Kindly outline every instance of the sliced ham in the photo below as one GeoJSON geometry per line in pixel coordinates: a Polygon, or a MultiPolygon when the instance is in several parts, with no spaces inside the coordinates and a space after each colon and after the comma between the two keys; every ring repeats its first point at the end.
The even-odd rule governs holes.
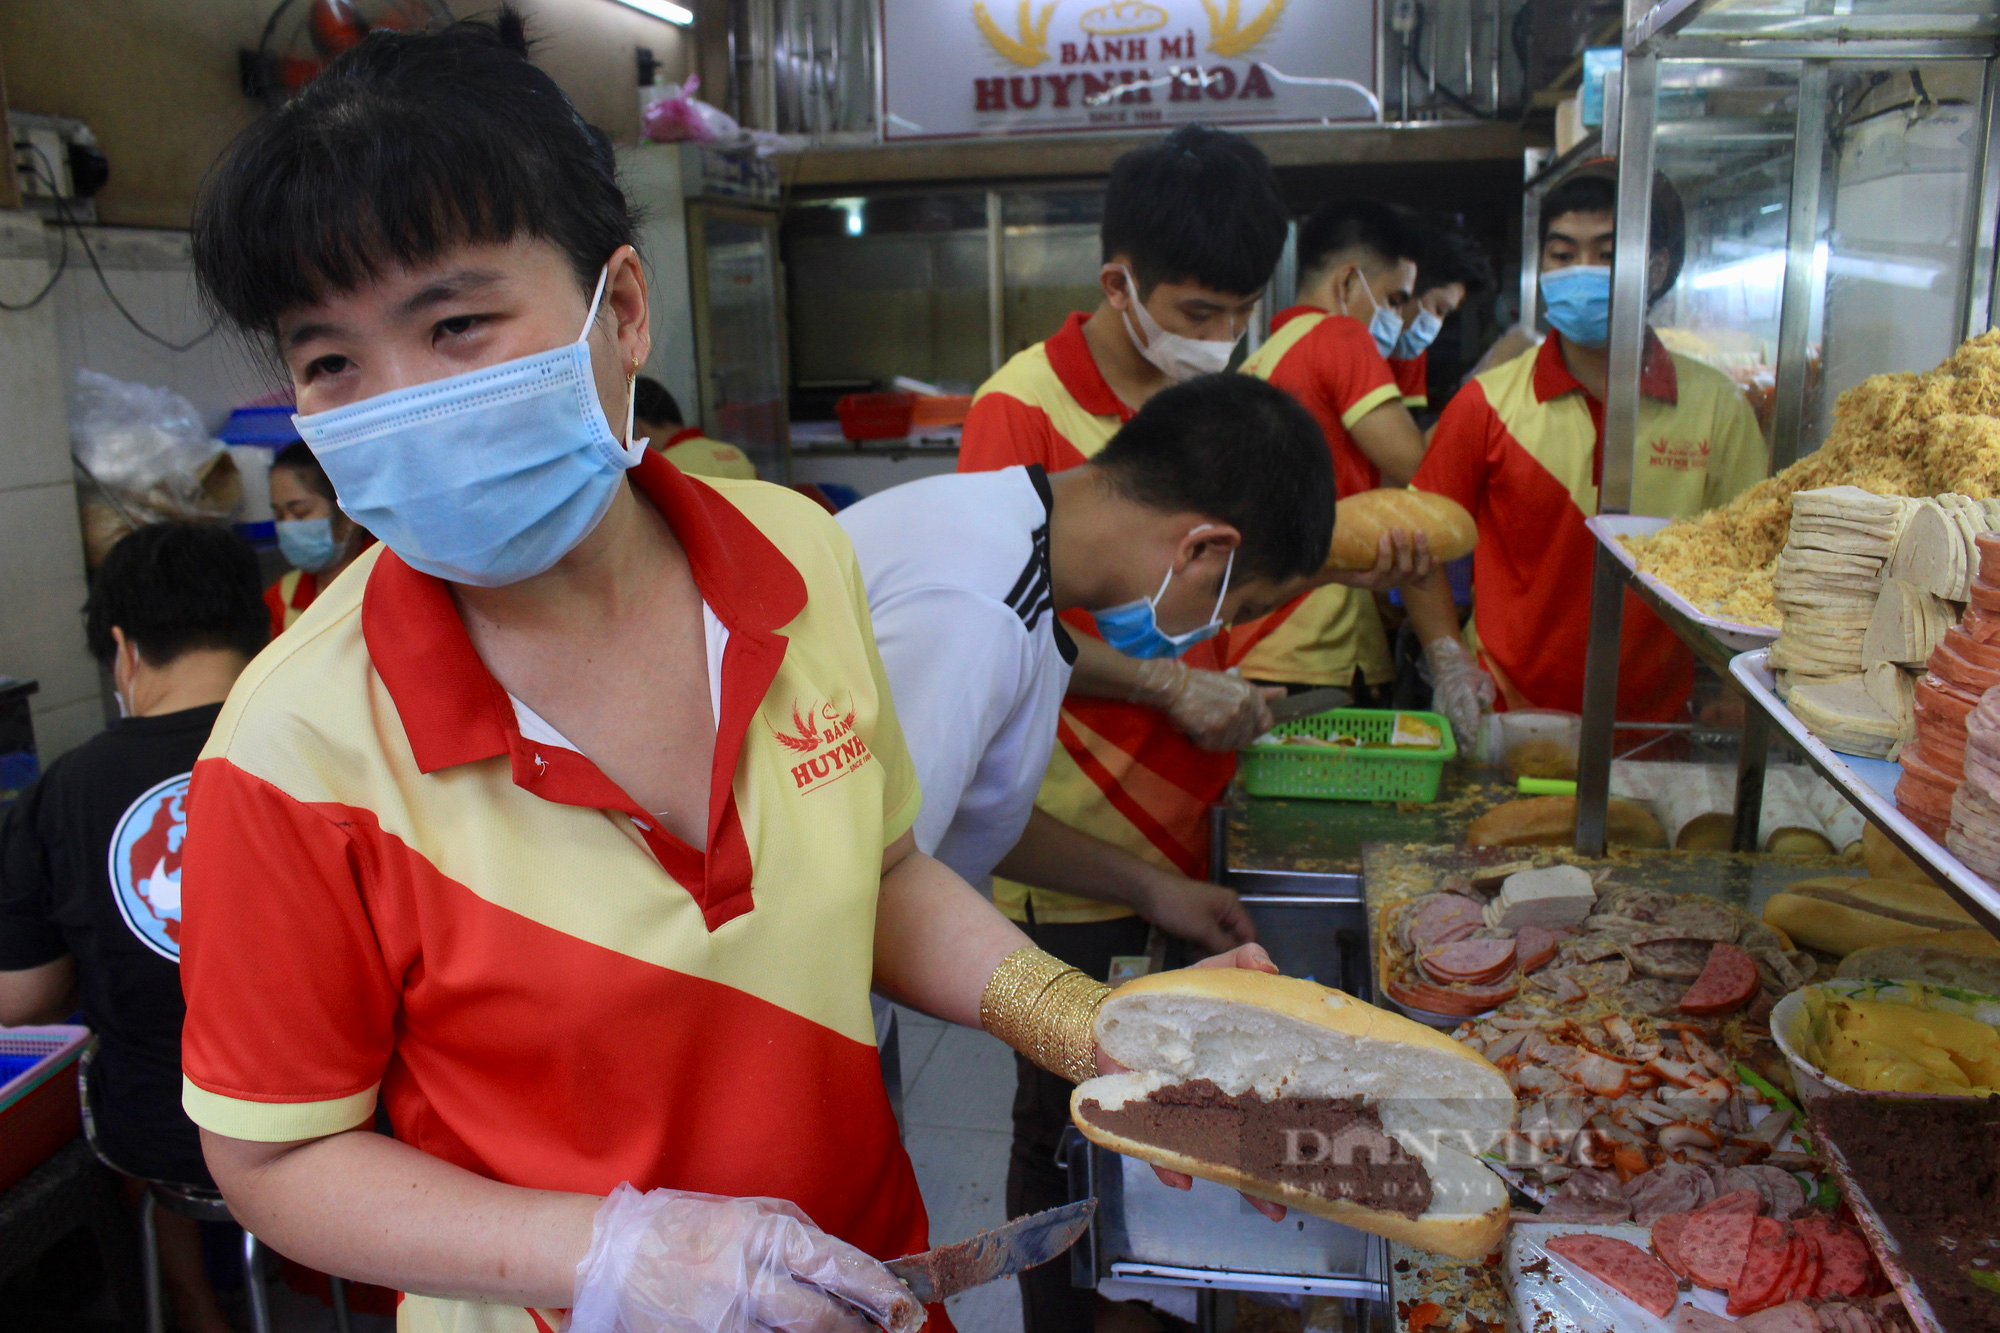
{"type": "Polygon", "coordinates": [[[1659,1217],[1652,1222],[1650,1236],[1654,1251],[1668,1267],[1681,1277],[1688,1277],[1685,1264],[1678,1247],[1680,1236],[1690,1218],[1690,1213],[1670,1213],[1659,1217]]]}
{"type": "Polygon", "coordinates": [[[1648,1226],[1666,1215],[1691,1213],[1708,1199],[1709,1195],[1704,1189],[1709,1177],[1700,1167],[1685,1163],[1667,1161],[1633,1178],[1626,1186],[1625,1193],[1631,1202],[1635,1220],[1648,1226]]]}
{"type": "Polygon", "coordinates": [[[1698,1210],[1704,1214],[1738,1213],[1754,1217],[1762,1212],[1764,1203],[1761,1191],[1753,1187],[1736,1188],[1727,1190],[1720,1189],[1721,1182],[1718,1177],[1718,1196],[1698,1210]]]}
{"type": "Polygon", "coordinates": [[[1746,951],[1728,943],[1716,943],[1711,949],[1700,975],[1683,996],[1679,1005],[1682,1012],[1696,1016],[1709,1017],[1729,1014],[1749,1003],[1761,988],[1756,960],[1746,951]]]}
{"type": "Polygon", "coordinates": [[[1706,1285],[1725,1286],[1729,1293],[1727,1312],[1735,1316],[1756,1311],[1784,1302],[1795,1274],[1798,1257],[1786,1224],[1769,1218],[1749,1218],[1753,1231],[1744,1249],[1744,1258],[1736,1273],[1724,1283],[1702,1283],[1706,1285]]]}
{"type": "Polygon", "coordinates": [[[1523,974],[1532,972],[1548,963],[1555,957],[1562,936],[1555,931],[1537,925],[1528,925],[1520,928],[1515,937],[1517,966],[1523,974]]]}
{"type": "Polygon", "coordinates": [[[1419,954],[1419,964],[1429,976],[1443,984],[1485,985],[1498,981],[1513,971],[1516,948],[1514,939],[1464,939],[1440,945],[1419,954]]]}
{"type": "Polygon", "coordinates": [[[1753,1190],[1762,1198],[1764,1211],[1781,1220],[1793,1217],[1805,1209],[1805,1190],[1790,1172],[1777,1167],[1757,1165],[1726,1168],[1716,1176],[1718,1189],[1727,1192],[1753,1190]]]}
{"type": "Polygon", "coordinates": [[[1714,1212],[1704,1209],[1691,1217],[1678,1238],[1679,1250],[1691,1280],[1699,1285],[1719,1290],[1728,1288],[1742,1270],[1758,1218],[1752,1215],[1738,1212],[1714,1212]]]}
{"type": "Polygon", "coordinates": [[[1628,1242],[1590,1233],[1554,1236],[1545,1243],[1546,1249],[1656,1316],[1665,1317],[1672,1309],[1678,1296],[1678,1284],[1673,1274],[1660,1262],[1628,1242]]]}
{"type": "Polygon", "coordinates": [[[1859,1296],[1868,1286],[1872,1278],[1873,1256],[1864,1239],[1855,1231],[1823,1217],[1814,1216],[1801,1219],[1794,1223],[1795,1230],[1818,1245],[1821,1258],[1821,1272],[1812,1297],[1820,1299],[1859,1296]]]}
{"type": "Polygon", "coordinates": [[[1631,1211],[1615,1176],[1595,1168],[1583,1167],[1575,1171],[1545,1207],[1537,1220],[1550,1222],[1618,1224],[1631,1220],[1631,1211]]]}
{"type": "Polygon", "coordinates": [[[1465,939],[1484,925],[1480,904],[1458,894],[1440,893],[1419,910],[1409,929],[1409,936],[1413,949],[1420,954],[1435,947],[1465,939]]]}
{"type": "Polygon", "coordinates": [[[1801,1303],[1793,1302],[1772,1307],[1757,1313],[1747,1315],[1737,1321],[1732,1327],[1740,1333],[1820,1333],[1821,1327],[1811,1307],[1801,1303]]]}
{"type": "Polygon", "coordinates": [[[1419,979],[1406,980],[1391,978],[1383,982],[1383,993],[1399,1004],[1422,1011],[1460,1017],[1474,1017],[1514,998],[1518,993],[1518,985],[1509,982],[1483,987],[1442,986],[1419,979]]]}

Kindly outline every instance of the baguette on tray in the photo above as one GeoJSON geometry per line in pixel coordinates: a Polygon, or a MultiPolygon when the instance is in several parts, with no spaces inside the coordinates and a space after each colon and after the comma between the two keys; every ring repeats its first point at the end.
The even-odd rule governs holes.
{"type": "Polygon", "coordinates": [[[1078,1085],[1070,1101],[1074,1122],[1087,1138],[1114,1151],[1433,1252],[1477,1261],[1497,1249],[1508,1222],[1506,1187],[1476,1156],[1501,1140],[1513,1123],[1515,1101],[1503,1075],[1480,1055],[1437,1032],[1312,981],[1213,967],[1143,977],[1116,990],[1100,1010],[1097,1032],[1102,1050],[1127,1069],[1078,1085]]]}
{"type": "MultiPolygon", "coordinates": [[[[1514,800],[1498,805],[1473,821],[1468,830],[1468,845],[1514,846],[1562,846],[1574,841],[1577,803],[1574,796],[1544,796],[1514,800]]],[[[1607,839],[1610,844],[1646,848],[1661,848],[1667,845],[1664,830],[1644,805],[1630,800],[1611,798],[1607,809],[1607,839]]]]}
{"type": "Polygon", "coordinates": [[[1477,541],[1477,526],[1471,514],[1450,498],[1425,492],[1400,488],[1382,488],[1358,493],[1338,502],[1334,536],[1327,563],[1328,569],[1365,570],[1375,565],[1380,537],[1394,530],[1404,530],[1423,533],[1428,538],[1433,560],[1440,563],[1470,554],[1477,541]]]}

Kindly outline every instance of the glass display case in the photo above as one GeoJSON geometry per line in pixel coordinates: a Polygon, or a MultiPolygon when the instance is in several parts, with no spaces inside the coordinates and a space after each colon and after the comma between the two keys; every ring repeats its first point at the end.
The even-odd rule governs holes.
{"type": "MultiPolygon", "coordinates": [[[[1820,447],[1841,393],[1874,373],[1929,370],[1993,321],[1995,228],[2000,225],[1996,76],[2000,9],[1977,3],[1906,4],[1872,0],[1630,0],[1615,99],[1608,91],[1603,142],[1621,160],[1601,513],[1617,517],[1629,511],[1635,457],[1641,352],[1648,323],[1671,349],[1711,363],[1746,389],[1764,430],[1773,472],[1820,447]],[[1657,169],[1676,184],[1686,207],[1687,259],[1675,289],[1648,310],[1645,298],[1651,175],[1657,169]]],[[[1632,585],[1710,665],[1725,667],[1740,647],[1646,593],[1601,538],[1596,558],[1579,785],[1578,851],[1602,854],[1623,591],[1632,585]]],[[[1738,791],[1740,803],[1756,811],[1771,719],[1753,700],[1747,714],[1738,791]]],[[[1737,822],[1754,839],[1755,816],[1737,822]]]]}

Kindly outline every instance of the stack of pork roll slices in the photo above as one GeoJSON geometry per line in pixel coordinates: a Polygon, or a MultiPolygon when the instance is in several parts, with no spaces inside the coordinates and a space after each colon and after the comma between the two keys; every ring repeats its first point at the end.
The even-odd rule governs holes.
{"type": "MultiPolygon", "coordinates": [[[[1916,685],[1916,741],[1901,752],[1903,774],[1895,791],[1898,808],[1933,838],[1944,842],[1954,819],[1954,799],[1966,774],[1969,720],[1987,692],[2000,684],[2000,533],[1977,537],[1978,575],[1967,588],[1967,608],[1963,619],[1946,633],[1926,661],[1926,673],[1916,685]]],[[[1968,800],[1968,845],[1989,827],[1986,810],[1996,805],[1988,791],[1968,800]]]]}

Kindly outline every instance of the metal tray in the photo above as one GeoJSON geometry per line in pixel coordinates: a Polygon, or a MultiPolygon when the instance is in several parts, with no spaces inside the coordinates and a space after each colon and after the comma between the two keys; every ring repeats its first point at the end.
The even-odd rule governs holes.
{"type": "Polygon", "coordinates": [[[1775,628],[1725,620],[1704,612],[1655,576],[1638,570],[1630,552],[1619,539],[1628,536],[1647,535],[1667,526],[1672,520],[1666,518],[1622,515],[1598,515],[1587,519],[1586,524],[1600,543],[1624,568],[1631,581],[1642,586],[1686,620],[1697,626],[1729,648],[1740,651],[1769,646],[1779,635],[1775,628]]]}

